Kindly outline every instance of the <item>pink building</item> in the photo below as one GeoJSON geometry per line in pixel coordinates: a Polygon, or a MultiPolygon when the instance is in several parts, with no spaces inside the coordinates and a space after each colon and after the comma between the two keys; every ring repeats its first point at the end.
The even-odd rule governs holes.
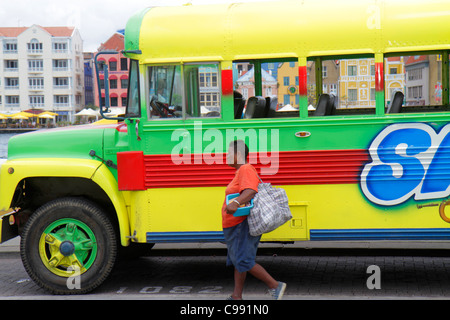
{"type": "MultiPolygon", "coordinates": [[[[111,111],[115,113],[124,113],[127,102],[128,73],[129,63],[129,59],[123,56],[121,52],[124,48],[124,37],[121,33],[116,33],[98,48],[98,52],[105,51],[117,51],[117,54],[107,54],[98,56],[98,61],[103,61],[108,65],[109,83],[109,92],[111,111]]],[[[95,104],[99,106],[99,92],[98,90],[96,74],[94,72],[94,86],[95,104]]],[[[104,78],[103,71],[99,71],[99,76],[101,81],[102,95],[102,105],[105,106],[105,101],[104,78]]]]}

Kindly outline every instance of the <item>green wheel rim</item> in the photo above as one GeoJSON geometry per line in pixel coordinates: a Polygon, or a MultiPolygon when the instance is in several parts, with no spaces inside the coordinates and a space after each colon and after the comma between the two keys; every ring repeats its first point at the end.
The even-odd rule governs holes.
{"type": "Polygon", "coordinates": [[[92,265],[95,260],[97,252],[97,243],[95,235],[89,227],[84,223],[75,219],[66,218],[55,221],[48,226],[41,235],[39,243],[39,254],[43,263],[47,269],[58,276],[67,277],[73,276],[77,272],[81,274],[87,271],[92,265]]]}

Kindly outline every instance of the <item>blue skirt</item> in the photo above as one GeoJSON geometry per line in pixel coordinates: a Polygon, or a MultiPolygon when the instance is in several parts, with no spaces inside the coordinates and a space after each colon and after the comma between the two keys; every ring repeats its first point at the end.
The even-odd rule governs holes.
{"type": "Polygon", "coordinates": [[[250,270],[255,264],[256,255],[261,236],[251,236],[249,233],[249,229],[247,219],[237,225],[232,227],[223,229],[225,239],[227,247],[227,267],[232,265],[240,272],[245,272],[250,270]]]}

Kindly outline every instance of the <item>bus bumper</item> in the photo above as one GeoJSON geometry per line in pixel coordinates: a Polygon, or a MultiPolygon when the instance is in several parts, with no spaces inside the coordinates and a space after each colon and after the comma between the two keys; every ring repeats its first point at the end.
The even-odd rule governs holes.
{"type": "Polygon", "coordinates": [[[16,224],[11,225],[9,220],[10,216],[10,215],[14,212],[10,212],[0,216],[0,243],[2,243],[15,237],[18,236],[18,229],[16,224]]]}
{"type": "MultiPolygon", "coordinates": [[[[0,209],[5,211],[0,211],[0,243],[2,243],[15,237],[18,236],[18,230],[17,225],[13,224],[12,226],[10,223],[10,215],[14,213],[15,212],[11,209],[8,210],[0,209]]],[[[7,160],[5,159],[0,159],[0,168],[7,160]]]]}

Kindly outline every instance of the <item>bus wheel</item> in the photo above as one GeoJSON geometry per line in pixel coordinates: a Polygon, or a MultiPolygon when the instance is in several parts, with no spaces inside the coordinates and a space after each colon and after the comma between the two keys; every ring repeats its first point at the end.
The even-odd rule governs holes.
{"type": "Polygon", "coordinates": [[[78,294],[87,293],[97,287],[107,278],[115,263],[117,247],[115,234],[113,225],[103,211],[93,203],[87,200],[78,198],[63,198],[49,202],[38,209],[30,218],[24,228],[21,238],[20,248],[22,261],[28,274],[38,285],[54,294],[78,294]]]}

